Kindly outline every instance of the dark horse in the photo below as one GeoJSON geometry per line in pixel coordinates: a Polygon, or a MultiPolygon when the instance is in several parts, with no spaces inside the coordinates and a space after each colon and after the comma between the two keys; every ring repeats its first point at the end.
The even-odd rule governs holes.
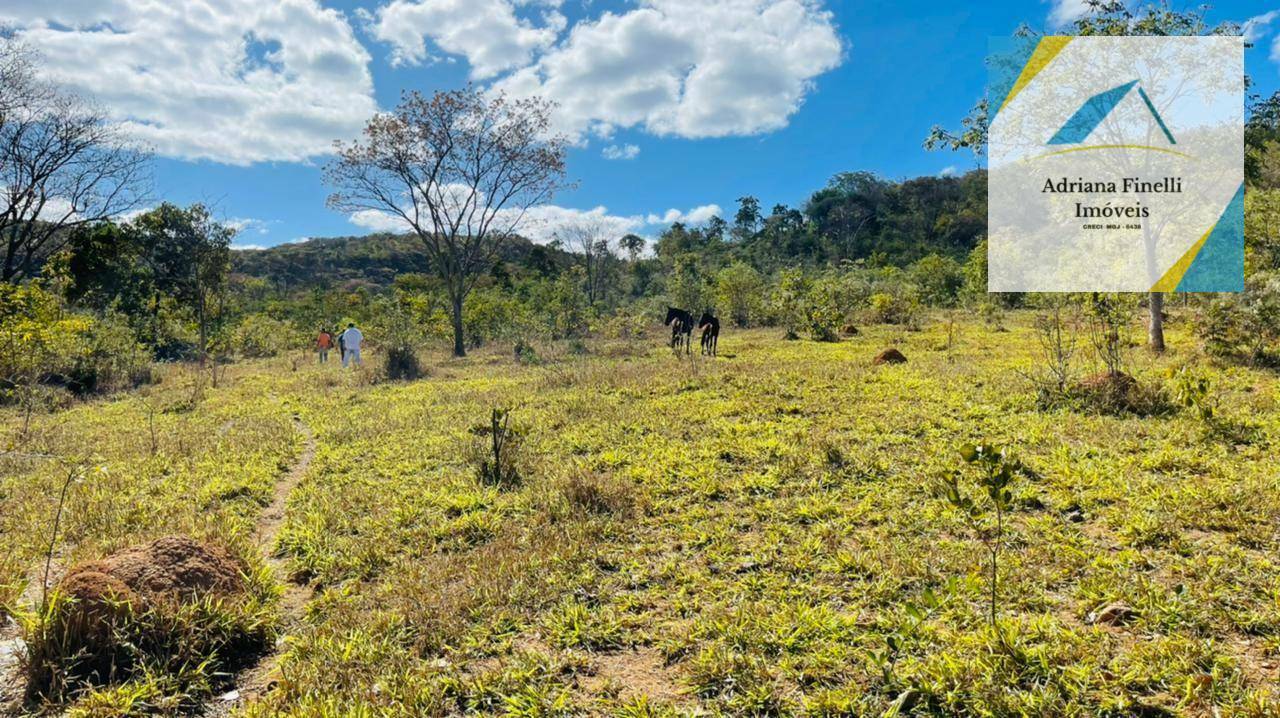
{"type": "Polygon", "coordinates": [[[686,311],[669,306],[664,324],[672,326],[671,347],[678,352],[681,345],[685,348],[687,354],[691,352],[691,336],[694,325],[693,315],[686,311]]]}
{"type": "Polygon", "coordinates": [[[702,354],[707,355],[716,356],[716,352],[720,327],[720,323],[718,319],[712,315],[710,311],[704,311],[698,322],[698,326],[701,331],[701,350],[702,354]]]}

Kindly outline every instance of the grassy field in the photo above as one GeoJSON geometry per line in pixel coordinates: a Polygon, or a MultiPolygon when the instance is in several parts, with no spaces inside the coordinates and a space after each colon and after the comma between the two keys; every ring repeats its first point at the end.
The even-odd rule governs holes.
{"type": "MultiPolygon", "coordinates": [[[[540,364],[520,363],[502,346],[459,360],[431,357],[428,378],[396,384],[291,358],[233,365],[219,387],[198,389],[191,370],[174,368],[146,392],[35,416],[23,435],[21,415],[5,413],[3,431],[14,451],[0,457],[0,603],[19,614],[34,595],[68,458],[91,467],[71,488],[54,563],[64,567],[161,534],[182,533],[216,540],[265,571],[253,534],[278,482],[305,450],[310,457],[271,548],[311,590],[297,607],[270,590],[265,599],[281,643],[262,688],[228,707],[244,715],[879,715],[1274,715],[1280,712],[1280,578],[1275,561],[1280,500],[1272,443],[1280,426],[1277,377],[1267,370],[1209,367],[1175,322],[1165,357],[1133,351],[1131,373],[1151,388],[1168,384],[1167,370],[1193,359],[1206,369],[1227,435],[1186,410],[1145,417],[1038,410],[1026,371],[1039,347],[1026,317],[1014,317],[1006,333],[963,319],[951,340],[941,321],[917,333],[879,326],[836,344],[780,340],[778,330],[725,331],[719,359],[675,359],[660,340],[588,343],[584,355],[544,346],[540,364]],[[1033,474],[1015,482],[1000,567],[999,632],[988,621],[987,546],[938,490],[938,477],[959,468],[970,491],[975,473],[959,458],[962,445],[988,441],[1012,448],[1033,474]],[[490,487],[477,478],[486,438],[475,431],[496,407],[508,407],[518,435],[518,484],[490,487]],[[872,356],[893,343],[910,359],[905,365],[872,366],[872,356]],[[1121,604],[1119,619],[1094,620],[1121,604]]],[[[82,713],[106,715],[129,702],[117,691],[79,698],[82,713]]],[[[142,690],[136,710],[160,699],[142,690]]]]}

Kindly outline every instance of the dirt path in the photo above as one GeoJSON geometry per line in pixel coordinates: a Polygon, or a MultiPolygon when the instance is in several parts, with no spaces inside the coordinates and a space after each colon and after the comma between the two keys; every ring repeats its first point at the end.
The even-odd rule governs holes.
{"type": "MultiPolygon", "coordinates": [[[[306,476],[316,451],[316,444],[313,433],[307,424],[294,415],[294,429],[304,437],[303,450],[291,467],[275,485],[271,501],[261,514],[255,528],[254,539],[266,563],[284,588],[280,606],[281,616],[281,637],[294,633],[301,624],[306,604],[314,597],[314,590],[309,584],[294,582],[287,560],[275,554],[274,548],[278,534],[285,522],[288,498],[306,476]]],[[[232,689],[215,698],[215,706],[205,715],[221,715],[233,708],[260,697],[269,691],[277,679],[277,668],[285,647],[282,639],[273,651],[238,676],[232,689]]]]}

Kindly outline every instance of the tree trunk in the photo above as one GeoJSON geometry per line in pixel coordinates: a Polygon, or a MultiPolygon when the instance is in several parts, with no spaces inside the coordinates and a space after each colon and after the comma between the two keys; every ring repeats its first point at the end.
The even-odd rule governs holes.
{"type": "Polygon", "coordinates": [[[151,340],[153,349],[160,346],[159,337],[159,316],[161,297],[159,291],[155,291],[152,298],[151,315],[151,340]]]}
{"type": "Polygon", "coordinates": [[[1149,296],[1149,307],[1150,311],[1149,324],[1149,348],[1156,353],[1162,353],[1166,349],[1163,328],[1163,315],[1164,297],[1162,292],[1151,292],[1149,296]]]}
{"type": "Polygon", "coordinates": [[[453,353],[455,357],[463,357],[466,355],[464,338],[462,312],[463,304],[463,299],[460,293],[452,297],[451,315],[454,337],[454,348],[453,353]]]}
{"type": "Polygon", "coordinates": [[[199,334],[198,338],[199,346],[199,365],[202,369],[206,366],[207,352],[207,327],[204,302],[202,297],[198,304],[198,316],[199,334]]]}

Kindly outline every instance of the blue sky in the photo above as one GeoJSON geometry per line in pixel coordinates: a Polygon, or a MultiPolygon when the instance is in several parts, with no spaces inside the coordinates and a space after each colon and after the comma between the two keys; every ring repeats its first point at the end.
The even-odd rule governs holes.
{"type": "MultiPolygon", "coordinates": [[[[766,206],[800,203],[837,171],[870,170],[895,178],[971,169],[976,163],[969,154],[925,152],[921,141],[936,122],[953,127],[982,93],[986,73],[982,61],[989,35],[1007,35],[1023,22],[1042,30],[1077,11],[1082,0],[994,0],[977,4],[934,0],[751,0],[606,2],[601,0],[282,0],[274,4],[240,0],[191,0],[177,9],[152,0],[42,2],[17,0],[0,9],[0,17],[44,53],[50,78],[96,97],[125,128],[156,149],[155,196],[180,203],[203,201],[243,228],[237,244],[265,246],[312,237],[365,233],[368,228],[326,208],[320,169],[330,140],[348,137],[374,109],[393,106],[402,90],[456,88],[469,80],[518,93],[548,94],[562,103],[562,127],[578,140],[567,165],[577,188],[554,198],[543,231],[564,217],[592,211],[650,237],[673,219],[702,220],[717,207],[731,216],[737,197],[752,193],[766,206]]],[[[1280,88],[1280,11],[1255,0],[1222,0],[1209,11],[1210,21],[1257,19],[1250,28],[1257,45],[1246,53],[1246,66],[1261,94],[1280,88]]]]}

